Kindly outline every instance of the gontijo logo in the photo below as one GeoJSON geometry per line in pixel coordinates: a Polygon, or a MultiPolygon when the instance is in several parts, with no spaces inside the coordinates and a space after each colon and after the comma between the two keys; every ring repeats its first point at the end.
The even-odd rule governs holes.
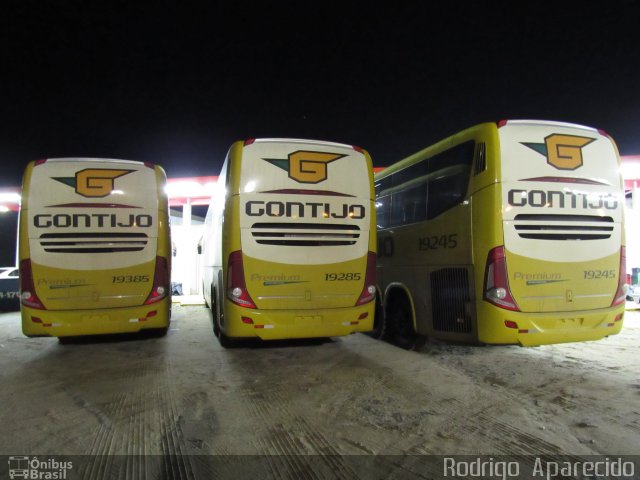
{"type": "Polygon", "coordinates": [[[289,154],[287,159],[271,159],[265,158],[262,159],[288,172],[290,178],[300,183],[310,183],[314,184],[326,180],[328,176],[328,163],[335,161],[347,155],[326,152],[310,151],[297,151],[289,154]]]}
{"type": "Polygon", "coordinates": [[[575,170],[583,165],[582,148],[596,140],[594,138],[557,134],[552,134],[544,138],[545,143],[536,143],[522,142],[522,144],[545,156],[548,164],[560,170],[575,170]]]}
{"type": "Polygon", "coordinates": [[[55,180],[74,188],[76,193],[85,197],[92,198],[100,198],[108,196],[114,190],[115,180],[136,170],[114,169],[104,169],[90,168],[76,172],[75,177],[51,177],[55,180]]]}

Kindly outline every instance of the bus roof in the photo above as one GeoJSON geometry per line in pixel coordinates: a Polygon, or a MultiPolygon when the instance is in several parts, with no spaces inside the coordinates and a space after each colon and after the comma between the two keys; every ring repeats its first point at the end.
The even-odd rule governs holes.
{"type": "Polygon", "coordinates": [[[310,144],[317,145],[330,146],[344,148],[356,148],[355,146],[347,144],[335,142],[307,139],[281,138],[252,138],[244,141],[244,144],[247,145],[254,143],[267,143],[310,144]]]}
{"type": "Polygon", "coordinates": [[[447,148],[451,140],[457,137],[465,136],[471,130],[475,130],[481,128],[488,128],[496,130],[508,126],[542,126],[553,127],[576,128],[585,130],[608,137],[610,136],[603,130],[588,126],[567,122],[545,120],[527,119],[504,119],[496,122],[487,122],[476,124],[465,129],[448,136],[443,137],[422,149],[400,159],[390,164],[387,168],[375,173],[374,179],[379,180],[395,172],[403,169],[411,165],[416,161],[424,158],[426,152],[436,152],[447,148]]]}
{"type": "Polygon", "coordinates": [[[552,121],[544,120],[522,119],[508,119],[497,122],[498,128],[500,128],[506,125],[538,125],[555,126],[562,127],[577,128],[589,130],[594,132],[598,132],[598,129],[580,124],[572,123],[568,122],[552,121]]]}
{"type": "Polygon", "coordinates": [[[118,163],[122,163],[140,165],[153,165],[148,162],[144,162],[132,160],[118,159],[105,158],[87,157],[68,157],[64,158],[48,158],[35,162],[39,164],[47,162],[61,163],[66,162],[101,162],[118,163]]]}

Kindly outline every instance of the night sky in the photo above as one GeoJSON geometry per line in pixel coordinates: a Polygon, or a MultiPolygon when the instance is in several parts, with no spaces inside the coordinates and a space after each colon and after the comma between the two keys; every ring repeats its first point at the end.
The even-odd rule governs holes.
{"type": "Polygon", "coordinates": [[[46,157],[87,156],[149,161],[162,165],[170,177],[216,175],[232,141],[253,137],[294,137],[336,141],[360,146],[369,150],[376,166],[385,166],[452,133],[478,123],[509,118],[533,118],[574,122],[604,129],[614,137],[622,155],[640,154],[640,3],[631,0],[594,3],[566,1],[385,2],[376,8],[369,2],[330,1],[222,2],[44,1],[5,1],[0,18],[0,174],[0,186],[18,186],[27,161],[46,157]]]}

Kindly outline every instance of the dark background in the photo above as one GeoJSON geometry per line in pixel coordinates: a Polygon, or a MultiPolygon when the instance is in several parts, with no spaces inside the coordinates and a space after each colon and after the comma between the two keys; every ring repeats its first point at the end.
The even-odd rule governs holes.
{"type": "Polygon", "coordinates": [[[640,54],[640,2],[509,1],[407,2],[310,2],[299,1],[257,2],[109,2],[57,0],[4,2],[0,16],[0,186],[18,186],[26,162],[43,157],[88,156],[150,161],[162,165],[170,177],[216,175],[231,142],[248,137],[300,137],[342,142],[367,148],[377,166],[385,166],[452,133],[481,122],[512,118],[533,118],[574,122],[604,129],[616,139],[622,155],[640,154],[639,116],[640,54]]]}
{"type": "Polygon", "coordinates": [[[18,213],[16,212],[0,213],[0,221],[1,225],[0,232],[0,267],[9,267],[17,265],[17,260],[16,256],[17,252],[17,235],[16,235],[18,228],[18,213]]]}

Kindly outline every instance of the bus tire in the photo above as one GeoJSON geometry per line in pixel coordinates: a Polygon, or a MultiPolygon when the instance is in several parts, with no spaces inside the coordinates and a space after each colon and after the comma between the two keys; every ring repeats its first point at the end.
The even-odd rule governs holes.
{"type": "Polygon", "coordinates": [[[385,317],[384,310],[378,297],[376,297],[376,303],[375,308],[373,330],[365,334],[375,339],[384,340],[388,333],[387,324],[385,317]]]}
{"type": "Polygon", "coordinates": [[[218,339],[220,335],[219,318],[219,314],[218,307],[219,303],[216,297],[216,292],[215,287],[211,286],[210,296],[211,300],[211,308],[213,331],[215,335],[218,339]]]}
{"type": "Polygon", "coordinates": [[[227,336],[224,332],[220,331],[219,332],[218,339],[221,346],[226,349],[228,348],[232,348],[237,345],[236,344],[236,340],[227,336]]]}
{"type": "Polygon", "coordinates": [[[168,327],[155,328],[150,330],[152,337],[159,338],[164,337],[168,333],[169,327],[167,326],[168,327]]]}
{"type": "Polygon", "coordinates": [[[413,326],[411,311],[408,299],[405,297],[395,297],[387,307],[386,316],[387,321],[387,331],[386,335],[389,342],[390,343],[406,350],[418,350],[424,346],[427,340],[427,337],[416,332],[413,326]]]}

